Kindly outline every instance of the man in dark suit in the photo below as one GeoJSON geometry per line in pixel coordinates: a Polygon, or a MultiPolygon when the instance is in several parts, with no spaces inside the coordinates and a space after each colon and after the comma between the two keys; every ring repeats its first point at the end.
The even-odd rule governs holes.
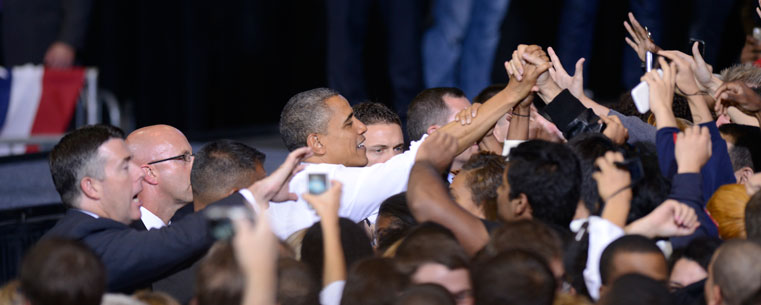
{"type": "MultiPolygon", "coordinates": [[[[167,227],[148,231],[137,231],[127,225],[140,217],[140,201],[136,198],[141,190],[142,171],[135,166],[123,138],[123,131],[111,126],[97,125],[83,127],[65,136],[54,148],[50,155],[50,167],[54,183],[65,205],[71,208],[67,213],[44,237],[63,237],[82,241],[98,255],[106,267],[109,291],[128,293],[139,287],[143,287],[193,262],[209,248],[213,240],[207,233],[207,225],[202,213],[191,214],[167,227]]],[[[246,188],[256,202],[281,201],[295,197],[284,186],[301,160],[309,156],[309,149],[304,149],[290,154],[283,165],[271,175],[246,188]]],[[[212,205],[241,206],[246,201],[242,195],[236,193],[212,205]]]]}

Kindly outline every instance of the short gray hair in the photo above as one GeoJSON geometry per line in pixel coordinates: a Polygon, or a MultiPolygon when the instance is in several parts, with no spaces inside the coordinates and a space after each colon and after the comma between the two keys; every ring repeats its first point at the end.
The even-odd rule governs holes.
{"type": "Polygon", "coordinates": [[[319,133],[324,132],[329,119],[329,111],[327,108],[326,99],[339,95],[337,91],[327,88],[317,88],[299,93],[290,98],[281,113],[279,126],[281,137],[286,147],[290,151],[306,146],[306,139],[310,133],[319,133]]]}

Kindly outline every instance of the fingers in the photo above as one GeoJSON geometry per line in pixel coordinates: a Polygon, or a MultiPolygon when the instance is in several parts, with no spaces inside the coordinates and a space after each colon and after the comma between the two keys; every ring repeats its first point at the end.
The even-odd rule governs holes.
{"type": "Polygon", "coordinates": [[[577,62],[575,66],[574,77],[583,76],[583,65],[585,61],[585,58],[580,58],[577,62]]]}
{"type": "Polygon", "coordinates": [[[560,60],[552,47],[548,47],[548,53],[554,70],[558,72],[567,74],[567,73],[564,69],[560,60]]]}
{"type": "Polygon", "coordinates": [[[512,59],[510,62],[512,68],[515,73],[514,75],[516,76],[519,81],[522,80],[524,72],[522,62],[524,61],[518,56],[520,56],[517,50],[512,53],[512,59]]]}
{"type": "Polygon", "coordinates": [[[639,36],[637,37],[641,40],[639,41],[645,40],[649,40],[649,38],[647,32],[644,28],[637,20],[634,16],[630,11],[628,15],[631,22],[632,27],[639,36]]]}
{"type": "Polygon", "coordinates": [[[624,21],[624,26],[627,31],[632,38],[633,39],[629,39],[628,37],[625,38],[631,47],[636,51],[637,51],[640,41],[638,36],[630,24],[626,21],[624,21]]]}

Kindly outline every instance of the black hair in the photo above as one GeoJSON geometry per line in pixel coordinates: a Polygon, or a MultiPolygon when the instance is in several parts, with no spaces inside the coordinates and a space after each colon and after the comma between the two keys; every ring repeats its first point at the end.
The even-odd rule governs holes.
{"type": "Polygon", "coordinates": [[[380,124],[396,124],[400,126],[402,125],[399,116],[385,105],[381,103],[373,102],[364,102],[353,106],[354,116],[365,125],[380,124]]]}
{"type": "Polygon", "coordinates": [[[761,242],[761,192],[756,192],[749,200],[745,208],[745,213],[744,218],[745,222],[745,229],[748,240],[752,240],[757,242],[761,242]]]}
{"type": "Polygon", "coordinates": [[[458,88],[446,87],[431,88],[421,91],[418,95],[414,97],[409,106],[407,113],[407,133],[410,141],[414,141],[419,140],[422,136],[426,134],[429,127],[437,124],[444,125],[449,114],[448,108],[444,100],[444,96],[461,97],[465,96],[464,92],[458,88]]]}
{"type": "Polygon", "coordinates": [[[407,204],[406,195],[406,191],[392,196],[383,201],[379,209],[378,215],[380,216],[391,217],[391,223],[388,228],[382,231],[376,231],[378,249],[382,251],[386,249],[403,237],[415,226],[418,224],[411,212],[407,204]]]}
{"type": "MultiPolygon", "coordinates": [[[[364,229],[356,223],[349,219],[345,218],[340,218],[339,223],[341,242],[344,253],[345,264],[348,269],[356,262],[363,258],[373,256],[373,251],[370,240],[364,229]]],[[[322,279],[324,259],[323,237],[320,221],[310,227],[306,232],[303,238],[301,249],[301,261],[309,265],[316,279],[322,279]]]]}
{"type": "Polygon", "coordinates": [[[456,303],[450,292],[443,287],[437,284],[427,283],[422,284],[416,284],[409,287],[400,295],[395,304],[400,305],[455,305],[456,303]]]}
{"type": "Polygon", "coordinates": [[[580,196],[581,173],[578,159],[567,145],[539,140],[531,140],[521,144],[510,151],[509,157],[508,180],[510,187],[510,199],[516,198],[521,194],[525,194],[532,209],[532,216],[541,221],[567,228],[574,216],[580,196]]]}
{"type": "Polygon", "coordinates": [[[606,247],[601,256],[599,269],[600,271],[601,281],[603,285],[610,283],[611,277],[614,273],[615,267],[615,257],[621,253],[651,253],[663,255],[659,248],[656,246],[655,242],[650,239],[640,235],[624,235],[611,243],[606,247]]]}
{"type": "Polygon", "coordinates": [[[591,215],[597,215],[601,212],[598,205],[600,200],[596,181],[592,175],[595,169],[595,162],[597,158],[604,156],[606,152],[618,150],[618,146],[607,137],[599,133],[583,133],[571,139],[568,143],[569,147],[574,151],[579,158],[582,173],[581,196],[585,206],[591,215]]]}
{"type": "Polygon", "coordinates": [[[618,278],[613,284],[609,291],[602,295],[598,304],[603,305],[640,305],[644,304],[653,305],[665,305],[674,304],[671,296],[665,285],[661,282],[640,274],[627,274],[618,278]]]}
{"type": "MultiPolygon", "coordinates": [[[[633,145],[624,145],[624,154],[625,158],[638,158],[641,162],[643,170],[643,178],[633,184],[632,189],[632,198],[629,213],[627,217],[627,223],[630,223],[647,215],[667,199],[669,193],[671,188],[671,182],[663,176],[660,170],[655,145],[651,143],[638,142],[633,145]]],[[[602,210],[602,205],[599,210],[602,210]]]]}
{"type": "Polygon", "coordinates": [[[707,272],[709,264],[714,253],[721,245],[722,241],[715,237],[703,236],[701,237],[697,237],[689,242],[684,248],[676,249],[669,258],[669,269],[672,270],[676,262],[681,258],[688,259],[694,261],[702,267],[707,272]]]}
{"type": "Polygon", "coordinates": [[[330,112],[327,106],[327,100],[332,97],[340,95],[337,91],[327,88],[317,88],[298,93],[290,98],[284,107],[280,115],[279,128],[282,139],[286,148],[290,151],[306,146],[306,139],[310,133],[319,133],[324,131],[330,118],[330,112]]]}
{"type": "MultiPolygon", "coordinates": [[[[730,123],[732,124],[725,124],[719,127],[720,134],[727,135],[731,138],[726,141],[731,143],[736,147],[745,147],[750,155],[752,165],[750,166],[755,173],[761,171],[761,131],[758,127],[738,124],[730,123]]],[[[747,161],[743,162],[747,165],[747,161]]],[[[735,164],[733,161],[733,168],[735,164]]]]}
{"type": "Polygon", "coordinates": [[[557,285],[554,277],[546,262],[536,254],[521,250],[508,250],[475,266],[471,274],[475,304],[484,305],[510,304],[517,305],[548,305],[553,304],[557,285]]]}
{"type": "Polygon", "coordinates": [[[124,139],[124,132],[119,128],[108,125],[89,125],[80,128],[64,136],[54,147],[49,156],[49,162],[51,174],[54,184],[64,204],[69,207],[76,207],[81,191],[79,184],[82,179],[87,176],[103,180],[104,174],[103,162],[98,153],[98,148],[110,139],[124,139]]]}
{"type": "Polygon", "coordinates": [[[196,152],[190,176],[194,196],[209,197],[220,197],[215,195],[219,193],[227,195],[230,191],[246,187],[254,182],[254,172],[257,165],[263,165],[266,157],[263,153],[241,142],[225,139],[208,143],[196,152]]]}
{"type": "Polygon", "coordinates": [[[482,104],[497,94],[507,86],[506,84],[492,84],[485,88],[473,99],[473,103],[478,103],[482,104]]]}

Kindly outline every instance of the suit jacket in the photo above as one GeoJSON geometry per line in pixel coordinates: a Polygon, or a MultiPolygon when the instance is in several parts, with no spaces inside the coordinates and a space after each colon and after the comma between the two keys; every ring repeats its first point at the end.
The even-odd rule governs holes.
{"type": "MultiPolygon", "coordinates": [[[[155,230],[139,231],[126,225],[107,218],[96,218],[75,210],[71,210],[42,238],[61,237],[82,241],[92,249],[105,265],[108,281],[108,291],[130,293],[138,288],[148,286],[153,282],[190,265],[207,251],[214,241],[208,233],[206,221],[202,213],[190,214],[170,226],[155,230]]],[[[239,193],[234,194],[210,205],[243,205],[246,201],[239,193]]]]}

